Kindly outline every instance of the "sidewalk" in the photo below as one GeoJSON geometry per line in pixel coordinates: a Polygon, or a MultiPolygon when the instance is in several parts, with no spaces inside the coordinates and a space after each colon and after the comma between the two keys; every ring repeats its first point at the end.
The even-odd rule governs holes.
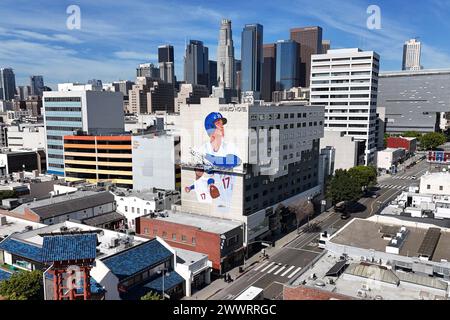
{"type": "MultiPolygon", "coordinates": [[[[211,297],[230,285],[230,284],[225,282],[222,278],[219,278],[201,290],[196,292],[190,297],[185,297],[181,300],[207,300],[211,297]]],[[[228,272],[233,280],[237,280],[248,272],[253,269],[256,264],[263,261],[268,258],[263,258],[261,253],[258,253],[247,259],[245,263],[246,267],[243,273],[239,273],[239,267],[237,267],[228,272]]],[[[282,248],[297,238],[302,233],[297,233],[297,230],[294,231],[286,235],[282,238],[276,241],[275,247],[271,247],[265,248],[266,253],[269,257],[269,258],[276,254],[282,248]]],[[[319,223],[324,220],[327,216],[327,212],[324,213],[314,218],[310,223],[315,222],[319,223]]]]}

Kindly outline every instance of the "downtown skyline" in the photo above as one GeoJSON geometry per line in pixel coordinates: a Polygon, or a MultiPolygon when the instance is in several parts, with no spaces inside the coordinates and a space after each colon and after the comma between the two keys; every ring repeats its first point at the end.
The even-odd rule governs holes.
{"type": "Polygon", "coordinates": [[[314,3],[301,0],[289,3],[282,1],[270,4],[258,5],[253,1],[223,4],[200,1],[192,1],[188,4],[177,1],[161,2],[130,1],[125,4],[111,4],[101,0],[93,4],[82,0],[77,3],[81,9],[81,30],[70,30],[66,29],[66,8],[72,3],[64,2],[56,4],[46,0],[31,4],[24,1],[15,2],[4,0],[3,9],[0,15],[0,60],[3,67],[13,67],[18,85],[27,83],[29,74],[42,74],[52,89],[59,82],[77,81],[82,82],[95,78],[108,82],[120,79],[134,79],[134,70],[139,63],[157,62],[158,45],[173,44],[175,51],[175,72],[179,80],[183,80],[183,59],[186,42],[192,39],[201,40],[210,50],[209,60],[216,60],[219,27],[222,19],[231,19],[236,60],[241,58],[241,33],[245,24],[260,23],[264,28],[264,44],[289,39],[289,28],[317,25],[323,27],[323,39],[331,39],[331,48],[359,47],[364,50],[374,50],[381,54],[381,71],[401,70],[402,44],[411,37],[420,37],[423,44],[422,63],[425,68],[441,68],[450,67],[450,47],[441,41],[450,26],[441,13],[450,7],[445,1],[433,0],[434,5],[416,10],[416,4],[408,4],[404,1],[387,2],[379,0],[382,21],[381,30],[369,30],[366,26],[368,1],[349,1],[337,4],[335,0],[327,0],[314,3]],[[21,18],[13,14],[21,9],[21,18]],[[414,12],[415,22],[409,19],[414,12]],[[41,12],[43,6],[47,11],[41,12]],[[180,9],[175,12],[174,7],[180,9]]]}

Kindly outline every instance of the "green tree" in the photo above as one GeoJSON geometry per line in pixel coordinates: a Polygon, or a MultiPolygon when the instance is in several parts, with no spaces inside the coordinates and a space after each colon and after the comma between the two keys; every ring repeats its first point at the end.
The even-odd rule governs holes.
{"type": "Polygon", "coordinates": [[[447,142],[447,138],[444,134],[435,132],[431,132],[426,134],[422,136],[421,141],[420,139],[422,149],[427,150],[433,150],[440,146],[441,145],[447,142]]]}
{"type": "Polygon", "coordinates": [[[422,133],[420,133],[416,131],[407,131],[402,134],[403,137],[411,137],[420,139],[422,137],[422,133]]]}
{"type": "Polygon", "coordinates": [[[2,190],[4,191],[0,191],[0,200],[11,198],[15,198],[16,196],[16,192],[12,190],[2,190]]]}
{"type": "Polygon", "coordinates": [[[358,183],[355,183],[355,179],[347,170],[337,169],[335,174],[329,182],[327,189],[327,197],[331,199],[333,204],[336,204],[342,201],[354,201],[358,199],[362,196],[362,192],[361,187],[358,183]]]}
{"type": "Polygon", "coordinates": [[[38,270],[30,272],[25,271],[13,274],[10,279],[5,280],[0,283],[0,295],[4,298],[8,300],[43,300],[43,273],[38,270]]]}
{"type": "Polygon", "coordinates": [[[359,187],[360,189],[374,186],[377,182],[377,169],[373,166],[357,166],[352,168],[348,171],[354,181],[359,187]]]}
{"type": "Polygon", "coordinates": [[[162,296],[152,291],[149,292],[143,296],[142,295],[141,300],[162,300],[162,296]]]}

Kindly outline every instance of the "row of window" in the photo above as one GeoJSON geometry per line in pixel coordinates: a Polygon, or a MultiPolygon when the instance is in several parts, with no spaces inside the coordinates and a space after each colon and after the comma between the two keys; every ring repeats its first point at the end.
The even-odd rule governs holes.
{"type": "Polygon", "coordinates": [[[60,131],[71,131],[82,130],[82,128],[78,127],[73,127],[57,126],[47,126],[47,130],[60,131]]]}
{"type": "MultiPolygon", "coordinates": [[[[258,114],[252,114],[250,118],[252,119],[250,120],[258,120],[262,121],[267,120],[281,119],[282,115],[279,113],[275,114],[262,114],[256,115],[258,114]]],[[[283,118],[286,119],[301,118],[305,118],[308,116],[310,117],[315,116],[319,116],[319,112],[311,112],[307,113],[287,113],[283,114],[283,118]]]]}
{"type": "Polygon", "coordinates": [[[45,120],[50,121],[70,121],[81,122],[82,120],[82,118],[78,117],[58,117],[50,116],[45,118],[47,119],[45,120]]]}
{"type": "MultiPolygon", "coordinates": [[[[174,241],[180,241],[186,243],[188,242],[188,237],[185,235],[177,235],[176,233],[172,233],[171,236],[171,240],[174,241]]],[[[164,239],[168,239],[168,235],[166,231],[162,231],[162,238],[164,239]]],[[[197,238],[193,237],[189,239],[192,245],[196,245],[196,239],[197,238]]],[[[153,236],[155,236],[155,238],[158,234],[158,229],[153,229],[153,236]]],[[[149,230],[148,228],[144,228],[144,234],[150,235],[149,230]]]]}
{"type": "Polygon", "coordinates": [[[47,97],[43,100],[46,102],[79,102],[81,101],[81,97],[47,97]]]}
{"type": "Polygon", "coordinates": [[[50,111],[65,112],[81,112],[82,110],[82,108],[80,107],[47,107],[46,106],[45,111],[50,112],[50,111]]]}

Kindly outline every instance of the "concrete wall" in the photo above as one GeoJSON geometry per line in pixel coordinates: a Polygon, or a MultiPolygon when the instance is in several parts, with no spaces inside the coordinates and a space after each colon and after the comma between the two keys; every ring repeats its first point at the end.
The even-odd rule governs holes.
{"type": "Polygon", "coordinates": [[[124,128],[123,96],[121,92],[108,92],[86,91],[87,115],[87,125],[89,133],[94,134],[123,133],[124,128]]]}
{"type": "Polygon", "coordinates": [[[334,170],[341,169],[349,169],[357,165],[358,161],[358,149],[357,144],[352,137],[347,136],[343,136],[341,132],[325,131],[324,136],[320,141],[320,148],[324,148],[331,145],[335,150],[335,155],[334,170]]]}

